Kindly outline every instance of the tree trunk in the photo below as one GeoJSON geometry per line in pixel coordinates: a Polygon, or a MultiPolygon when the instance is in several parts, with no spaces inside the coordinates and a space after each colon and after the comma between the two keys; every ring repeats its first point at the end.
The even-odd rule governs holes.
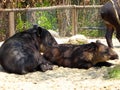
{"type": "MultiPolygon", "coordinates": [[[[70,10],[66,9],[67,10],[58,10],[57,13],[58,27],[59,31],[59,35],[64,37],[65,36],[69,36],[70,34],[70,28],[71,30],[70,26],[71,28],[70,21],[70,10]]],[[[71,4],[71,0],[62,0],[64,1],[60,0],[56,3],[59,5],[67,5],[71,4]]]]}
{"type": "Polygon", "coordinates": [[[9,36],[11,36],[15,34],[15,29],[14,16],[14,12],[9,12],[9,36]]]}

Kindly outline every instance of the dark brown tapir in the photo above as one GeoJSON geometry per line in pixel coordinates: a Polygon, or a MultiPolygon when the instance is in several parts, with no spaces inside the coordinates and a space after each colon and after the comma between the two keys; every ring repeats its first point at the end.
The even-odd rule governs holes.
{"type": "Polygon", "coordinates": [[[81,45],[65,44],[59,44],[51,47],[51,46],[49,47],[43,55],[47,60],[52,62],[52,63],[57,65],[60,66],[73,68],[77,68],[82,69],[80,68],[87,69],[94,66],[95,65],[99,63],[108,61],[109,60],[113,60],[118,59],[118,54],[110,48],[107,46],[101,43],[99,42],[101,41],[95,41],[97,42],[93,42],[86,44],[81,45]]]}
{"type": "Polygon", "coordinates": [[[106,3],[104,4],[106,5],[103,5],[100,12],[101,16],[105,23],[107,28],[105,36],[108,46],[113,48],[112,37],[113,33],[116,32],[116,37],[119,41],[120,43],[120,0],[111,0],[106,3]]]}
{"type": "Polygon", "coordinates": [[[57,43],[53,36],[50,33],[50,32],[45,29],[41,28],[43,27],[39,27],[36,25],[34,25],[33,28],[31,28],[22,32],[17,33],[5,41],[1,47],[0,48],[0,63],[4,69],[6,71],[10,73],[22,74],[26,74],[26,73],[38,70],[42,71],[46,71],[47,70],[52,69],[52,67],[51,63],[44,58],[40,53],[43,51],[43,53],[45,49],[49,44],[49,46],[53,46],[57,43]]]}

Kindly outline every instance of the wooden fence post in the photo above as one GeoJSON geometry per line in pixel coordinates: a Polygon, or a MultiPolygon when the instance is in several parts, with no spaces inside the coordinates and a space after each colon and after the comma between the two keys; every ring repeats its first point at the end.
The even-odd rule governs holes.
{"type": "Polygon", "coordinates": [[[9,37],[15,34],[15,25],[14,16],[14,12],[9,12],[9,37]]]}
{"type": "Polygon", "coordinates": [[[76,6],[73,6],[72,13],[72,35],[78,34],[77,33],[77,11],[76,6]]]}

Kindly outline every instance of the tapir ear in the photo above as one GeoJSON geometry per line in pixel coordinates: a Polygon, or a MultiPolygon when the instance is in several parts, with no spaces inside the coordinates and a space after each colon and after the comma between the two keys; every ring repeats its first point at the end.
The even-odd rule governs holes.
{"type": "Polygon", "coordinates": [[[99,50],[100,44],[99,42],[91,42],[91,44],[92,46],[90,47],[93,47],[95,51],[99,50]]]}
{"type": "Polygon", "coordinates": [[[38,27],[37,23],[36,25],[35,23],[33,26],[34,29],[37,29],[38,27]]]}
{"type": "Polygon", "coordinates": [[[37,30],[37,35],[40,36],[42,32],[43,29],[40,27],[38,27],[37,30]]]}
{"type": "Polygon", "coordinates": [[[101,41],[100,40],[96,40],[96,43],[101,43],[101,41]]]}
{"type": "Polygon", "coordinates": [[[99,48],[101,46],[99,45],[103,45],[102,44],[100,40],[96,40],[96,44],[99,48]]]}
{"type": "Polygon", "coordinates": [[[33,25],[33,28],[30,29],[31,34],[32,33],[36,33],[38,28],[38,26],[37,25],[33,25]]]}
{"type": "Polygon", "coordinates": [[[102,42],[100,40],[96,40],[96,42],[91,42],[91,44],[98,45],[102,42]]]}
{"type": "Polygon", "coordinates": [[[36,33],[39,37],[41,35],[42,29],[41,27],[40,27],[36,24],[33,25],[34,33],[36,33]]]}
{"type": "Polygon", "coordinates": [[[98,51],[100,51],[102,47],[100,47],[104,45],[99,41],[101,40],[96,40],[96,47],[98,51]]]}

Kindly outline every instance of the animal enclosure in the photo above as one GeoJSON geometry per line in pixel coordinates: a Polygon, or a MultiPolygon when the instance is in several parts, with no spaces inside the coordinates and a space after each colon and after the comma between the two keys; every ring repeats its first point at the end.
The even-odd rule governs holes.
{"type": "MultiPolygon", "coordinates": [[[[94,31],[96,31],[99,33],[97,34],[96,32],[96,36],[103,32],[104,32],[105,27],[103,23],[99,14],[99,11],[102,5],[91,5],[87,6],[69,5],[61,6],[54,6],[48,7],[30,8],[25,8],[7,9],[0,9],[0,17],[1,15],[0,22],[0,41],[7,39],[8,37],[13,35],[14,33],[22,31],[27,29],[33,25],[31,24],[38,24],[38,25],[50,30],[48,29],[58,31],[60,36],[69,36],[74,35],[80,33],[86,33],[86,35],[88,35],[94,31]],[[89,33],[88,31],[89,29],[89,33]]],[[[101,35],[102,36],[104,33],[101,35]]]]}

